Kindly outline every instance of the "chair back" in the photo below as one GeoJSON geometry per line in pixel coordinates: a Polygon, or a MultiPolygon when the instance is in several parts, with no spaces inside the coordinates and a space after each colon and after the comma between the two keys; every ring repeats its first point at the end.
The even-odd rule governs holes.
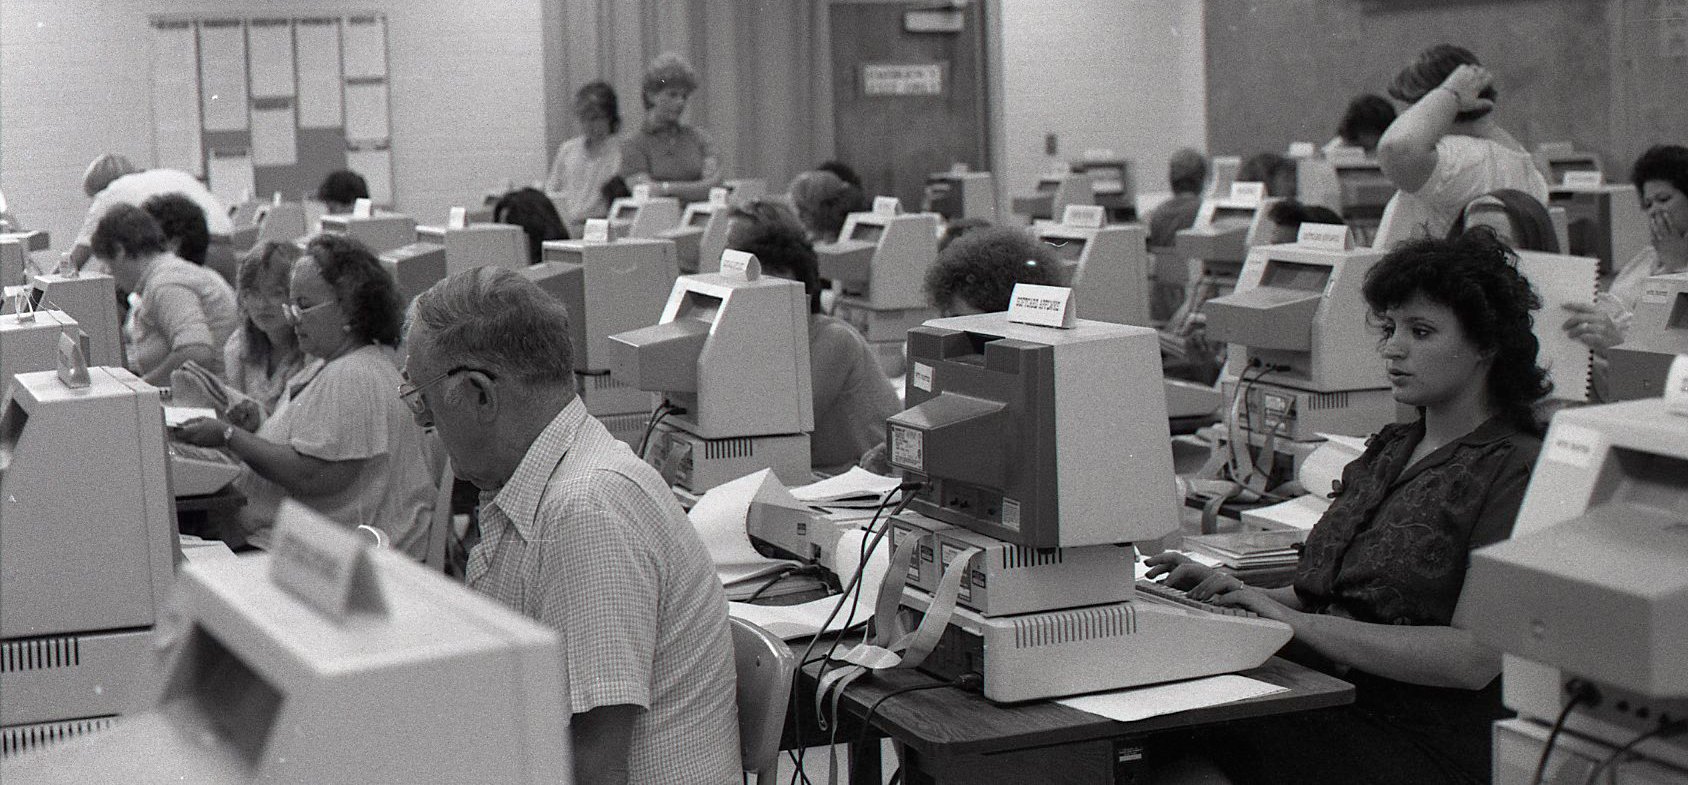
{"type": "Polygon", "coordinates": [[[776,763],[785,716],[793,683],[796,657],[785,642],[756,624],[734,617],[729,617],[737,676],[737,697],[742,765],[745,771],[772,773],[776,763]]]}

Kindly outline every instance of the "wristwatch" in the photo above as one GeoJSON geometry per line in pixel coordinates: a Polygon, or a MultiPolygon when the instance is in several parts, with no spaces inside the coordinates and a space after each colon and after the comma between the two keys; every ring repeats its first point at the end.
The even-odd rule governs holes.
{"type": "Polygon", "coordinates": [[[224,447],[228,447],[232,438],[232,434],[235,428],[234,424],[225,422],[222,429],[222,435],[224,442],[222,446],[224,447]]]}

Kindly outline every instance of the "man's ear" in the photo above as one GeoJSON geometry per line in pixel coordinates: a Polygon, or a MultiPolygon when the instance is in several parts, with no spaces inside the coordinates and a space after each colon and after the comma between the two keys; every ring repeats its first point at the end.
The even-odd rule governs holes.
{"type": "Polygon", "coordinates": [[[489,424],[496,420],[503,396],[491,377],[482,371],[470,370],[463,373],[464,383],[461,389],[469,404],[475,408],[477,422],[489,424]]]}

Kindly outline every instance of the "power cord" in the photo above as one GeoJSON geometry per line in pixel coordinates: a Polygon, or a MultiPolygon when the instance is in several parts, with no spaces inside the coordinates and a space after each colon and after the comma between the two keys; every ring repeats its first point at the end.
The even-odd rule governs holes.
{"type": "Polygon", "coordinates": [[[871,728],[871,720],[881,705],[891,698],[912,692],[948,687],[954,687],[971,691],[976,691],[982,688],[982,676],[976,673],[967,673],[953,680],[909,686],[897,689],[882,695],[870,705],[862,720],[862,727],[857,740],[858,745],[866,742],[871,728]]]}
{"type": "Polygon", "coordinates": [[[639,444],[637,454],[641,460],[645,460],[651,437],[658,424],[670,414],[682,412],[681,409],[664,400],[653,413],[647,424],[639,444]]]}
{"type": "Polygon", "coordinates": [[[1571,712],[1580,705],[1587,703],[1591,708],[1599,705],[1601,699],[1598,689],[1593,685],[1580,679],[1573,679],[1566,683],[1566,689],[1570,694],[1570,699],[1565,704],[1553,725],[1544,746],[1533,775],[1530,785],[1541,785],[1552,752],[1571,712]]]}
{"type": "Polygon", "coordinates": [[[1613,752],[1591,770],[1585,781],[1585,785],[1595,785],[1600,775],[1612,769],[1620,759],[1642,743],[1652,738],[1663,738],[1676,735],[1688,728],[1688,721],[1682,720],[1661,721],[1655,727],[1636,736],[1613,752]]]}

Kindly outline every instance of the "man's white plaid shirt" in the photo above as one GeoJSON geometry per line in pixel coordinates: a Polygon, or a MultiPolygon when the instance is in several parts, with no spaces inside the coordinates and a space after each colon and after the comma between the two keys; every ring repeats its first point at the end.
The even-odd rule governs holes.
{"type": "Polygon", "coordinates": [[[734,668],[725,596],[705,547],[661,477],[606,431],[577,398],[566,406],[533,443],[509,481],[481,509],[482,539],[468,557],[466,584],[561,632],[572,711],[578,714],[599,706],[627,704],[643,707],[634,725],[629,764],[631,783],[711,783],[740,781],[734,668]]]}

